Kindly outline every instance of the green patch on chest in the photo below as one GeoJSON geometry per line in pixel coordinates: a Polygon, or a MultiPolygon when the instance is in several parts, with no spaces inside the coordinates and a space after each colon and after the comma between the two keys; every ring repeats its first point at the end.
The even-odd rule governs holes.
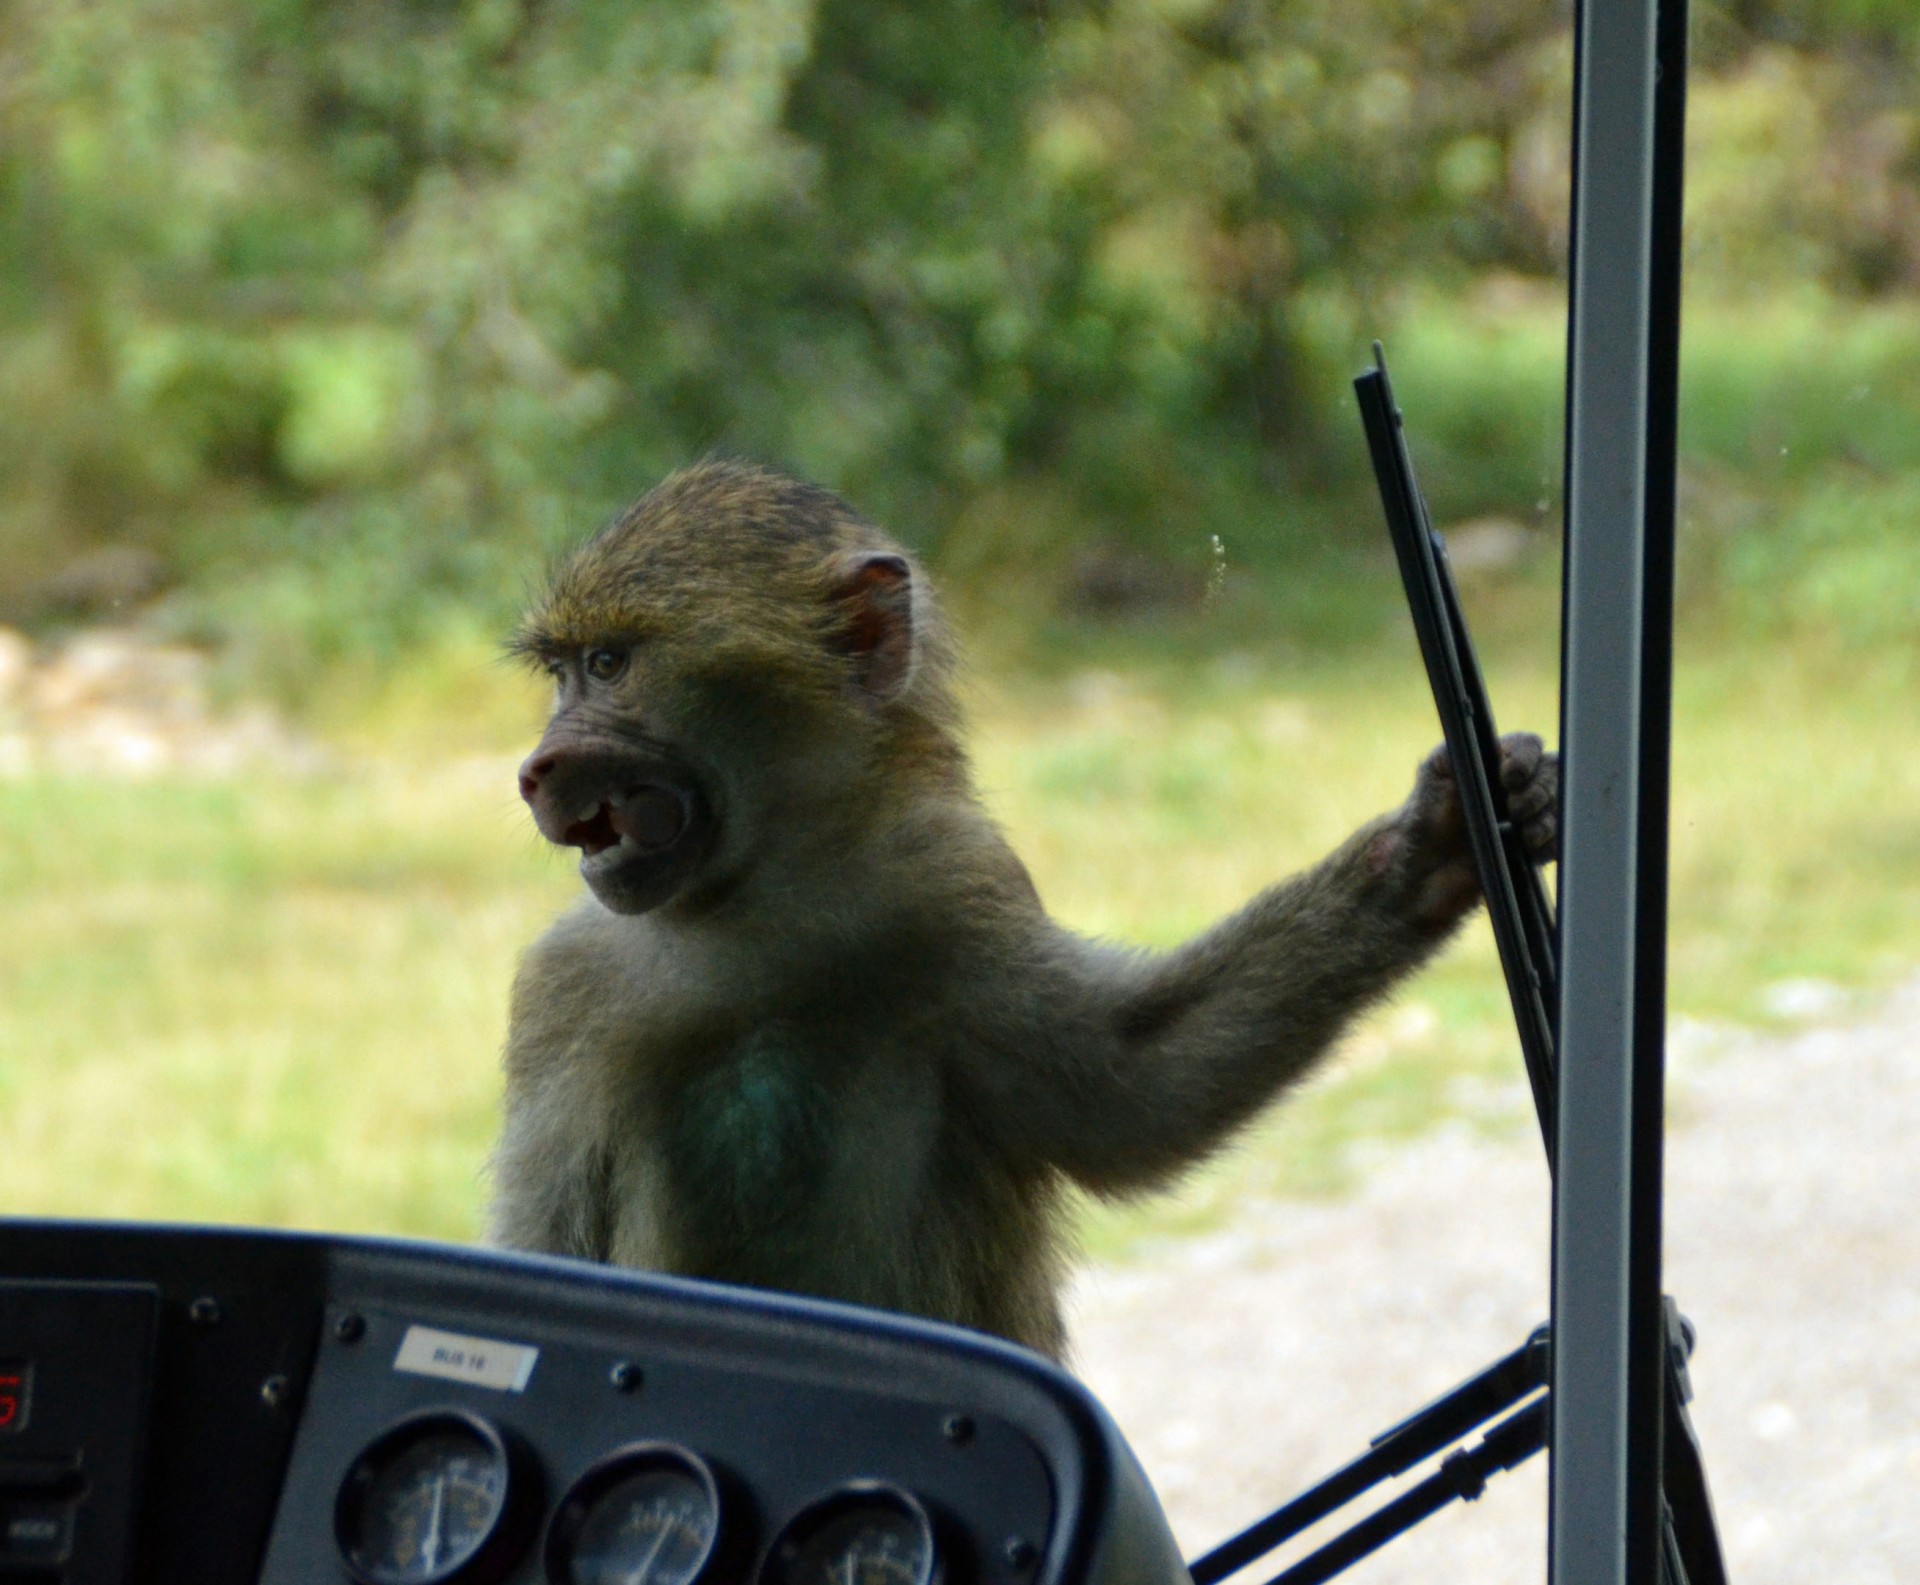
{"type": "Polygon", "coordinates": [[[698,1244],[729,1243],[790,1222],[804,1208],[810,1188],[816,1189],[828,1164],[829,1134],[825,1095],[774,1031],[757,1036],[694,1078],[679,1098],[665,1143],[672,1199],[684,1232],[698,1244]]]}

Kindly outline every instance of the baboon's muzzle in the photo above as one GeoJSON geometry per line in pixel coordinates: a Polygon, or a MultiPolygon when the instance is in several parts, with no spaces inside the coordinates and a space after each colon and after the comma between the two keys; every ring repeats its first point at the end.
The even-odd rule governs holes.
{"type": "Polygon", "coordinates": [[[556,740],[552,732],[520,767],[519,788],[542,834],[553,844],[581,849],[581,875],[603,904],[620,913],[642,913],[670,899],[690,877],[710,845],[714,824],[710,806],[691,770],[666,754],[596,741],[556,740]]]}

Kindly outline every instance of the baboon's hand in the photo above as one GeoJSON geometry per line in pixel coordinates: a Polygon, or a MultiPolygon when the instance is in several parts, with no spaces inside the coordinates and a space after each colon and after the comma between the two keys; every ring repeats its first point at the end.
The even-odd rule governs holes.
{"type": "MultiPolygon", "coordinates": [[[[1448,751],[1442,744],[1421,764],[1413,791],[1395,821],[1398,850],[1392,859],[1408,892],[1411,913],[1419,922],[1449,926],[1482,899],[1471,852],[1462,802],[1448,751]]],[[[1512,817],[1518,823],[1525,846],[1537,863],[1551,860],[1556,855],[1559,762],[1534,734],[1516,733],[1502,737],[1500,775],[1512,817]]]]}

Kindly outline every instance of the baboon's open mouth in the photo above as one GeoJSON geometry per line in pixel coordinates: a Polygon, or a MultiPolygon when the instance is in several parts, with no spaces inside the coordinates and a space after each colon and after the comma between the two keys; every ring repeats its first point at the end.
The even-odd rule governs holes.
{"type": "Polygon", "coordinates": [[[643,913],[675,896],[701,867],[715,836],[715,822],[711,806],[696,788],[651,783],[628,789],[567,826],[562,835],[563,842],[581,849],[580,874],[601,902],[616,913],[643,913]]]}
{"type": "Polygon", "coordinates": [[[598,804],[590,815],[569,824],[561,834],[561,843],[582,849],[584,858],[592,858],[611,849],[624,846],[643,852],[656,852],[675,844],[693,822],[687,796],[674,789],[657,785],[644,785],[628,789],[615,798],[598,804]]]}
{"type": "Polygon", "coordinates": [[[697,873],[717,837],[717,810],[693,769],[666,753],[550,732],[520,769],[521,791],[542,834],[557,845],[579,850],[581,875],[602,903],[617,913],[642,913],[670,899],[697,873]]]}

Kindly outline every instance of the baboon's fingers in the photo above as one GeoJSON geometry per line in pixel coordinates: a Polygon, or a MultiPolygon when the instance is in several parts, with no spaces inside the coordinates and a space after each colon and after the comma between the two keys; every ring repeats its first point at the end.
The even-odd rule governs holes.
{"type": "Polygon", "coordinates": [[[1553,806],[1557,795],[1557,784],[1553,779],[1540,777],[1508,794],[1508,809],[1515,818],[1524,823],[1553,806]]]}
{"type": "Polygon", "coordinates": [[[1558,823],[1556,814],[1548,813],[1523,825],[1522,837],[1528,851],[1536,861],[1544,862],[1557,856],[1558,823]]]}
{"type": "Polygon", "coordinates": [[[1502,759],[1500,774],[1503,785],[1511,789],[1520,787],[1533,778],[1546,756],[1543,742],[1537,735],[1529,733],[1511,733],[1501,739],[1502,759]]]}

